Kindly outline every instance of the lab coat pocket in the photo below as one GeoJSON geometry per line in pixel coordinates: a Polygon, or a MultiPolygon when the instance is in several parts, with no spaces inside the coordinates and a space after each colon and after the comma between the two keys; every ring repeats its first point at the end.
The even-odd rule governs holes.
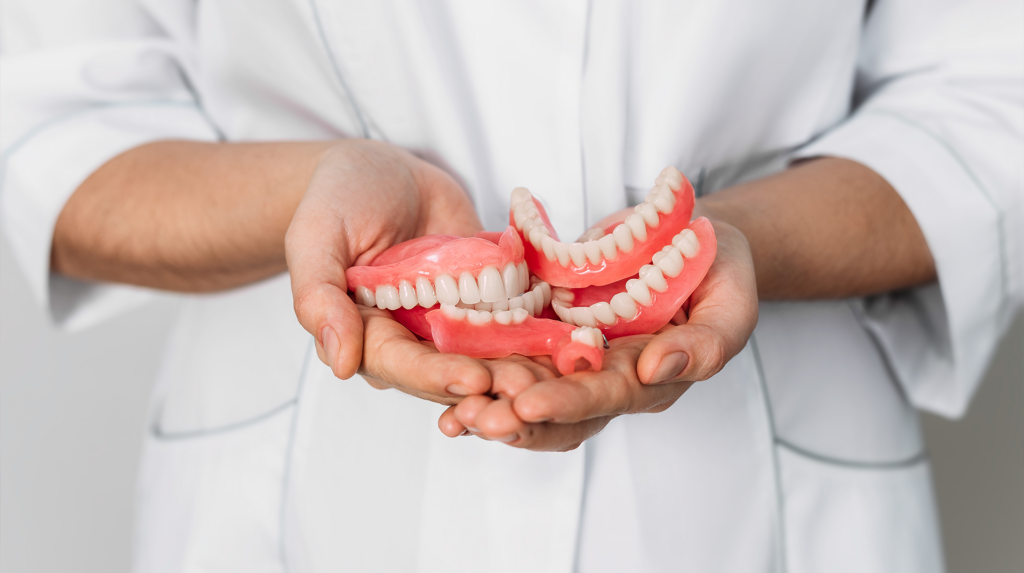
{"type": "Polygon", "coordinates": [[[845,572],[870,573],[936,573],[944,570],[928,462],[923,456],[888,464],[864,464],[823,457],[783,444],[776,446],[779,461],[787,572],[792,573],[845,572]]]}

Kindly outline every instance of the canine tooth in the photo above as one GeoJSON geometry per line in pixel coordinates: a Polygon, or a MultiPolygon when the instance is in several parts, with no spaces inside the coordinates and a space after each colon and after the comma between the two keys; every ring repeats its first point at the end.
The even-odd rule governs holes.
{"type": "Polygon", "coordinates": [[[522,187],[516,187],[511,193],[511,200],[512,204],[519,204],[524,203],[528,201],[532,201],[532,196],[530,192],[526,188],[522,187]]]}
{"type": "Polygon", "coordinates": [[[598,264],[601,260],[601,250],[597,240],[589,240],[583,243],[583,250],[588,260],[593,264],[598,264]]]}
{"type": "Polygon", "coordinates": [[[418,302],[415,287],[408,280],[403,280],[399,282],[398,290],[399,298],[401,306],[406,309],[410,309],[418,305],[418,302]]]}
{"type": "Polygon", "coordinates": [[[635,208],[635,212],[641,215],[648,226],[652,228],[656,227],[659,223],[659,216],[656,208],[651,204],[646,202],[639,205],[635,208]]]}
{"type": "Polygon", "coordinates": [[[646,283],[648,287],[659,293],[666,291],[668,287],[667,283],[660,268],[653,265],[644,265],[640,270],[639,275],[642,280],[646,283]]]}
{"type": "Polygon", "coordinates": [[[424,277],[418,277],[416,280],[416,290],[417,300],[420,305],[427,308],[433,307],[437,300],[434,290],[429,280],[424,277]]]}
{"type": "Polygon", "coordinates": [[[629,294],[620,292],[611,299],[610,305],[615,314],[622,318],[629,320],[635,317],[637,313],[637,309],[636,302],[629,294]]]}
{"type": "Polygon", "coordinates": [[[502,280],[507,299],[519,295],[519,282],[518,271],[516,267],[513,263],[508,263],[505,267],[502,273],[502,280]]]}
{"type": "Polygon", "coordinates": [[[474,309],[478,311],[483,311],[490,312],[493,308],[493,303],[485,302],[481,302],[474,305],[474,309]]]}
{"type": "Polygon", "coordinates": [[[680,274],[684,266],[684,262],[682,257],[678,250],[674,248],[667,252],[662,251],[656,254],[653,258],[656,267],[662,271],[664,275],[670,278],[674,278],[680,274]]]}
{"type": "Polygon", "coordinates": [[[547,229],[542,225],[535,225],[530,231],[527,238],[536,250],[543,250],[543,239],[548,236],[547,233],[547,229]]]}
{"type": "Polygon", "coordinates": [[[506,298],[506,290],[503,285],[502,281],[502,277],[498,269],[492,266],[486,266],[480,273],[478,277],[479,292],[481,301],[489,303],[506,298]]]}
{"type": "Polygon", "coordinates": [[[685,229],[672,238],[672,244],[687,258],[693,258],[700,252],[700,243],[694,232],[690,229],[685,229]]]}
{"type": "Polygon", "coordinates": [[[536,285],[531,291],[534,296],[535,314],[540,314],[543,310],[548,304],[548,303],[545,299],[544,291],[541,285],[536,285]]]}
{"type": "Polygon", "coordinates": [[[646,224],[642,216],[638,212],[630,215],[625,219],[625,223],[638,241],[645,241],[647,238],[647,233],[646,224]]]}
{"type": "Polygon", "coordinates": [[[564,303],[571,304],[574,300],[575,296],[570,290],[560,287],[556,287],[551,289],[551,295],[553,299],[564,303]]]}
{"type": "Polygon", "coordinates": [[[648,196],[649,197],[654,196],[649,202],[661,213],[670,213],[675,205],[675,196],[665,183],[656,186],[648,196]]]}
{"type": "Polygon", "coordinates": [[[512,322],[515,324],[519,324],[525,321],[529,315],[527,311],[521,308],[517,308],[510,311],[512,315],[512,322]]]}
{"type": "Polygon", "coordinates": [[[640,279],[631,279],[626,282],[626,292],[637,302],[644,306],[650,306],[652,303],[651,293],[646,283],[640,279]]]}
{"type": "Polygon", "coordinates": [[[518,293],[522,293],[528,290],[529,286],[529,270],[525,260],[517,266],[519,285],[518,293]]]}
{"type": "Polygon", "coordinates": [[[567,246],[570,257],[573,263],[577,267],[581,267],[585,265],[587,260],[587,257],[582,243],[572,243],[567,246]]]}
{"type": "Polygon", "coordinates": [[[574,307],[569,309],[570,315],[576,325],[581,326],[597,327],[597,323],[595,317],[588,307],[574,307]]]}
{"type": "Polygon", "coordinates": [[[485,311],[467,310],[467,319],[471,324],[478,325],[484,325],[490,322],[493,318],[490,312],[485,311]]]}
{"type": "Polygon", "coordinates": [[[559,263],[563,267],[567,267],[570,261],[570,257],[568,247],[566,244],[559,242],[554,242],[554,251],[559,263]]]}
{"type": "Polygon", "coordinates": [[[545,257],[548,261],[554,261],[556,258],[554,247],[556,242],[549,236],[544,236],[541,241],[542,245],[542,249],[544,253],[545,257]]]}
{"type": "Polygon", "coordinates": [[[366,306],[371,307],[376,305],[375,296],[373,292],[368,288],[364,286],[360,286],[356,288],[356,299],[357,303],[366,306]]]}
{"type": "Polygon", "coordinates": [[[493,315],[494,321],[502,325],[507,325],[511,324],[512,320],[512,312],[506,310],[495,312],[493,315]]]}
{"type": "Polygon", "coordinates": [[[500,311],[504,311],[509,309],[509,303],[508,299],[504,299],[499,301],[493,302],[491,310],[496,312],[500,311]]]}
{"type": "Polygon", "coordinates": [[[547,282],[541,282],[539,286],[542,290],[543,294],[543,304],[545,307],[551,304],[552,296],[552,289],[547,282]]]}
{"type": "Polygon", "coordinates": [[[604,257],[610,260],[614,260],[617,256],[618,252],[617,248],[617,244],[613,235],[605,235],[597,241],[599,247],[604,257]]]}
{"type": "Polygon", "coordinates": [[[459,278],[459,291],[460,299],[464,302],[471,305],[481,301],[479,288],[475,279],[469,272],[463,272],[459,278]]]}
{"type": "Polygon", "coordinates": [[[442,304],[440,308],[443,313],[448,316],[452,318],[458,319],[462,319],[466,317],[468,311],[465,309],[459,308],[453,305],[446,304],[442,304]]]}
{"type": "Polygon", "coordinates": [[[438,301],[443,304],[452,305],[458,304],[460,300],[458,284],[452,276],[448,274],[442,274],[435,279],[436,294],[438,301]]]}
{"type": "Polygon", "coordinates": [[[619,224],[613,231],[612,235],[617,246],[623,251],[628,251],[632,250],[634,243],[633,235],[629,229],[625,224],[619,224]]]}
{"type": "Polygon", "coordinates": [[[538,310],[535,305],[535,298],[534,293],[532,291],[524,293],[522,296],[523,302],[523,307],[531,316],[535,316],[538,310]]]}
{"type": "Polygon", "coordinates": [[[378,308],[382,309],[395,310],[402,306],[401,305],[398,289],[396,287],[389,285],[381,285],[377,287],[375,295],[378,308]]]}
{"type": "Polygon", "coordinates": [[[524,305],[524,301],[522,296],[517,296],[509,299],[509,309],[511,310],[518,309],[522,309],[524,305]]]}
{"type": "Polygon", "coordinates": [[[565,306],[561,304],[556,303],[552,305],[554,311],[561,321],[570,324],[574,324],[571,315],[570,309],[565,306]]]}
{"type": "Polygon", "coordinates": [[[600,322],[606,325],[613,325],[617,320],[616,315],[611,306],[608,302],[600,302],[590,306],[590,309],[596,319],[600,322]]]}

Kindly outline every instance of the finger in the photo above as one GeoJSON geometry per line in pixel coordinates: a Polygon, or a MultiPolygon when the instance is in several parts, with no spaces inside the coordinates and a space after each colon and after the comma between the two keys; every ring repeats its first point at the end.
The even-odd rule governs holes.
{"type": "Polygon", "coordinates": [[[492,379],[490,393],[496,396],[512,399],[519,395],[522,391],[536,383],[540,379],[546,379],[552,377],[550,373],[540,366],[523,357],[517,358],[510,357],[496,360],[483,360],[482,363],[488,370],[492,379]]]}
{"type": "Polygon", "coordinates": [[[376,309],[363,309],[365,335],[362,372],[404,392],[423,398],[444,403],[450,403],[463,396],[490,392],[491,379],[488,370],[477,360],[461,355],[439,353],[436,349],[422,343],[402,325],[390,318],[390,313],[376,309]]]}
{"type": "MultiPolygon", "coordinates": [[[[483,438],[508,443],[516,442],[524,431],[525,425],[514,413],[511,400],[505,399],[497,399],[485,404],[474,413],[473,420],[474,432],[483,438]]],[[[473,407],[465,409],[469,410],[473,407]]]]}
{"type": "Polygon", "coordinates": [[[600,417],[573,424],[546,423],[542,424],[525,424],[518,434],[518,439],[508,443],[510,446],[535,451],[564,452],[576,449],[586,440],[596,435],[605,427],[612,417],[600,417]]]}
{"type": "Polygon", "coordinates": [[[480,431],[477,419],[480,413],[496,400],[486,396],[469,396],[454,407],[453,412],[455,419],[463,426],[471,432],[479,435],[480,431]]]}
{"type": "Polygon", "coordinates": [[[441,432],[448,437],[452,438],[457,437],[466,433],[466,427],[457,420],[455,414],[455,410],[456,406],[451,406],[443,412],[438,421],[438,426],[441,432]]]}

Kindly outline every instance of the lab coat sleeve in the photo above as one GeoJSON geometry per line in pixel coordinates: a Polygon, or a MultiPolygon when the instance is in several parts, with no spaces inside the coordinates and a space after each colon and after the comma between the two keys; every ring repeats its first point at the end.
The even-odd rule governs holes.
{"type": "MultiPolygon", "coordinates": [[[[50,251],[55,222],[68,198],[93,171],[115,156],[147,142],[164,139],[216,140],[216,131],[199,108],[188,83],[190,66],[182,37],[175,38],[132,0],[106,0],[98,2],[26,0],[6,3],[4,17],[0,21],[0,117],[4,117],[0,138],[0,223],[34,295],[58,325],[74,330],[89,326],[153,297],[154,292],[129,286],[81,282],[50,273],[50,251]]],[[[162,10],[173,14],[173,4],[167,2],[162,10]]]]}
{"type": "Polygon", "coordinates": [[[874,336],[910,400],[920,408],[953,417],[963,415],[1002,336],[1019,309],[1024,287],[1024,253],[1022,249],[1024,158],[1024,4],[1012,1],[983,1],[879,0],[866,21],[858,69],[858,103],[852,116],[799,151],[798,157],[837,156],[855,160],[882,175],[904,199],[923,231],[937,266],[939,284],[866,299],[860,308],[864,325],[874,336]]]}

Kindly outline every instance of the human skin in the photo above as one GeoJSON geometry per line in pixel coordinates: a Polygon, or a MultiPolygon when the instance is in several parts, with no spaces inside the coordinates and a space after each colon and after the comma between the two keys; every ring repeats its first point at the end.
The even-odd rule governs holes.
{"type": "Polygon", "coordinates": [[[715,375],[745,344],[756,323],[757,298],[820,298],[852,296],[903,288],[935,280],[934,262],[915,220],[894,190],[873,171],[849,160],[826,158],[805,162],[778,175],[725,190],[699,201],[696,214],[710,217],[719,239],[719,255],[707,277],[669,327],[654,336],[625,338],[611,345],[604,371],[555,379],[545,361],[514,358],[492,361],[443,354],[417,339],[382,310],[357,307],[346,294],[344,269],[368,261],[390,245],[427,233],[471,235],[480,226],[464,193],[443,171],[388,144],[358,140],[340,142],[243,144],[238,143],[156,142],[130,150],[99,168],[75,192],[58,219],[53,242],[52,269],[71,277],[126,283],[187,292],[206,292],[232,288],[290,270],[298,321],[315,337],[319,357],[342,379],[359,371],[374,387],[395,387],[421,398],[460,406],[445,411],[438,424],[448,436],[466,431],[518,447],[549,450],[571,449],[601,429],[616,414],[667,409],[693,382],[715,375]]]}

